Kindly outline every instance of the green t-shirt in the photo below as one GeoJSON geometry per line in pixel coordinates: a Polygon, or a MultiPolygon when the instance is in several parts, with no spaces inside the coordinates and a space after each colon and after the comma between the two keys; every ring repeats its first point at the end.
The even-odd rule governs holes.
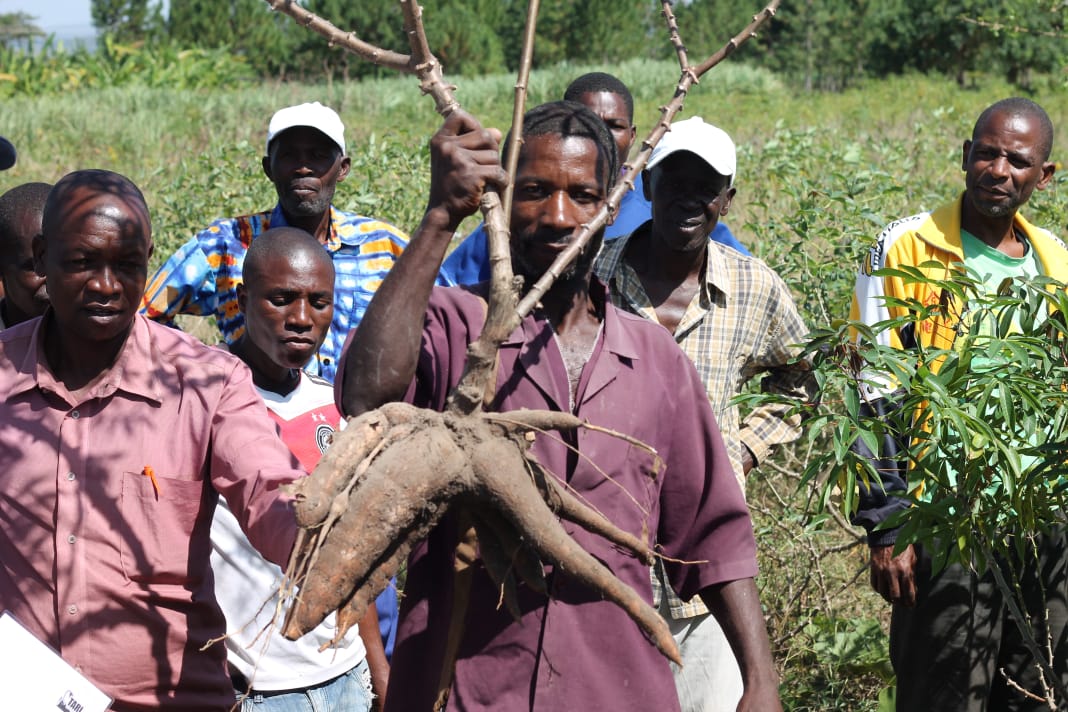
{"type": "MultiPolygon", "coordinates": [[[[961,234],[965,268],[972,274],[979,278],[988,294],[994,294],[1006,279],[1033,278],[1041,275],[1041,267],[1034,249],[1022,234],[1016,233],[1024,243],[1025,253],[1022,257],[1012,257],[990,246],[967,231],[962,230],[961,234]]],[[[998,365],[1001,357],[991,355],[973,358],[973,370],[983,371],[998,365]]],[[[978,334],[982,336],[994,336],[994,314],[987,314],[983,321],[979,326],[978,334]]],[[[967,322],[970,316],[966,313],[962,318],[967,322]]],[[[1014,320],[1014,324],[1018,330],[1018,321],[1014,320]]]]}
{"type": "MultiPolygon", "coordinates": [[[[1018,258],[1009,256],[985,243],[973,235],[962,230],[961,234],[965,268],[982,282],[987,293],[996,293],[1005,279],[1034,278],[1042,273],[1041,266],[1034,249],[1022,234],[1016,233],[1025,244],[1025,254],[1018,258]]],[[[974,354],[971,365],[972,372],[979,373],[994,370],[1005,364],[1005,356],[999,353],[989,352],[981,355],[974,354]]],[[[978,330],[978,336],[993,336],[995,332],[995,314],[986,313],[978,330]]],[[[945,463],[949,468],[950,481],[955,482],[956,476],[950,463],[964,444],[942,444],[952,454],[945,463]]],[[[1032,457],[1021,457],[1021,468],[1032,467],[1038,458],[1032,457]]],[[[966,324],[977,317],[976,313],[966,313],[961,318],[966,324]]],[[[968,340],[973,346],[981,348],[985,339],[968,340]]],[[[1032,446],[1038,443],[1037,435],[1033,434],[1027,438],[1032,446]]],[[[1019,328],[1018,321],[1014,320],[1015,330],[1019,328]]],[[[991,402],[997,403],[996,396],[991,402]]]]}

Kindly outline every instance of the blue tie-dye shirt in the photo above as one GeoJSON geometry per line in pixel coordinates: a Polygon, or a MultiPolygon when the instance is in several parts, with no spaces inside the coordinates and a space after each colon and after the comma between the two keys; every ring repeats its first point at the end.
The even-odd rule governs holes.
{"type": "MultiPolygon", "coordinates": [[[[238,307],[236,286],[240,283],[244,258],[251,240],[270,228],[288,225],[279,205],[272,210],[252,215],[219,220],[187,242],[169,258],[149,281],[144,297],[143,312],[151,318],[168,323],[179,313],[215,317],[223,338],[229,345],[244,332],[244,318],[238,307]]],[[[325,247],[331,255],[336,270],[333,320],[324,342],[313,360],[304,369],[310,373],[333,381],[337,362],[348,331],[360,322],[374,293],[407,243],[407,236],[391,224],[331,208],[331,228],[329,240],[325,247]]]]}

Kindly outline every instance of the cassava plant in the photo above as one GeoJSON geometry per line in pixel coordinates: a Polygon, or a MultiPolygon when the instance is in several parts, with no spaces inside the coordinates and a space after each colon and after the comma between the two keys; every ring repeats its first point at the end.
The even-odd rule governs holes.
{"type": "MultiPolygon", "coordinates": [[[[302,527],[287,574],[292,600],[282,632],[295,638],[314,627],[331,611],[338,610],[338,638],[357,620],[398,569],[410,551],[449,510],[457,510],[462,522],[453,586],[460,609],[453,609],[453,625],[462,621],[472,563],[478,555],[501,592],[502,602],[518,616],[515,600],[516,574],[535,590],[545,592],[543,561],[560,567],[625,610],[665,656],[679,662],[678,649],[664,621],[642,598],[575,542],[557,521],[560,516],[600,535],[651,564],[654,557],[646,539],[621,530],[587,505],[529,454],[530,442],[554,430],[597,429],[567,413],[542,411],[483,412],[494,395],[497,350],[597,231],[604,225],[678,111],[691,85],[752,35],[774,13],[779,1],[775,0],[722,49],[699,64],[690,64],[668,1],[661,4],[682,72],[672,100],[599,214],[585,226],[521,301],[510,263],[507,220],[496,193],[488,193],[481,202],[489,236],[492,273],[488,314],[482,334],[469,348],[463,378],[450,395],[445,412],[439,413],[392,403],[350,421],[311,476],[295,486],[298,522],[302,527]]],[[[325,36],[329,41],[377,63],[414,74],[444,116],[459,106],[426,42],[420,5],[412,0],[401,2],[412,54],[404,55],[373,47],[312,14],[292,0],[266,0],[271,6],[325,36]]],[[[521,119],[537,9],[536,1],[529,7],[522,66],[516,88],[516,116],[521,119]]],[[[452,675],[445,669],[438,704],[443,706],[452,675]]],[[[521,131],[513,126],[510,155],[515,156],[521,131]]],[[[454,663],[455,650],[446,651],[446,669],[454,663]]],[[[640,447],[624,434],[611,434],[640,447]]]]}
{"type": "MultiPolygon", "coordinates": [[[[822,395],[821,402],[807,405],[807,440],[817,444],[802,476],[802,485],[815,488],[821,512],[836,506],[845,516],[855,514],[862,488],[881,486],[876,466],[861,452],[879,452],[885,438],[898,443],[909,490],[897,493],[908,505],[885,522],[884,528],[900,527],[895,552],[918,542],[930,553],[934,571],[954,562],[979,572],[989,569],[1042,675],[1044,690],[1021,692],[1056,710],[1068,702],[1068,692],[1054,673],[1048,639],[1037,639],[1023,601],[1019,578],[1035,559],[1034,536],[1063,525],[1068,499],[1068,331],[1065,327],[1068,302],[1065,286],[1046,277],[1004,282],[996,294],[987,294],[973,275],[962,272],[949,279],[931,279],[917,266],[878,270],[875,275],[929,284],[932,291],[948,296],[937,305],[894,299],[892,306],[904,309],[903,315],[874,325],[840,319],[812,333],[804,353],[812,359],[822,395]],[[922,348],[902,350],[878,343],[886,330],[920,329],[936,310],[954,307],[962,304],[956,339],[951,349],[922,348]],[[889,415],[868,415],[863,386],[894,391],[895,407],[889,415]]],[[[745,398],[756,402],[770,396],[754,395],[745,398]]]]}

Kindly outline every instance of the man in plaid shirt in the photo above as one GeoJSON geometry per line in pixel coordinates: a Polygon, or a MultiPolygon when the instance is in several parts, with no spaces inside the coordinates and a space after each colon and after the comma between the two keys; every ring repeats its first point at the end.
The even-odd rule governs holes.
{"type": "MultiPolygon", "coordinates": [[[[756,374],[765,374],[761,382],[763,390],[807,400],[817,389],[806,362],[791,363],[807,332],[783,280],[763,262],[707,239],[721,216],[726,215],[735,194],[736,157],[734,144],[726,133],[696,117],[675,124],[653,151],[643,176],[645,196],[652,202],[652,219],[628,235],[605,245],[594,270],[609,287],[613,303],[668,328],[697,368],[720,426],[735,474],[744,491],[744,476],[767,456],[773,446],[795,440],[800,434],[800,417],[788,417],[789,406],[771,405],[756,408],[743,419],[730,401],[756,374]]],[[[721,629],[698,598],[685,603],[661,583],[662,571],[654,570],[654,593],[664,592],[659,607],[671,626],[684,658],[684,669],[674,671],[683,712],[734,710],[743,690],[737,664],[721,629]]]]}

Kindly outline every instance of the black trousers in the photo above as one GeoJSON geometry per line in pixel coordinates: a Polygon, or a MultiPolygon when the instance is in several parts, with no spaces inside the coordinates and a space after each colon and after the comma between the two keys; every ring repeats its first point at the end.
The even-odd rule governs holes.
{"type": "MultiPolygon", "coordinates": [[[[989,569],[980,574],[955,564],[932,576],[929,556],[920,549],[917,576],[917,605],[913,608],[895,605],[892,614],[890,638],[891,659],[897,676],[897,712],[981,712],[1048,711],[1047,703],[1029,698],[1009,684],[1008,680],[1042,698],[1044,694],[1037,666],[989,569]]],[[[1012,570],[1019,578],[1026,621],[1043,651],[1052,648],[1055,670],[1062,683],[1068,686],[1068,562],[1068,539],[1064,525],[1049,534],[1035,537],[1035,546],[1024,540],[1024,555],[999,561],[1011,586],[1012,570]]],[[[1068,710],[1068,700],[1057,699],[1059,709],[1068,710]]]]}

